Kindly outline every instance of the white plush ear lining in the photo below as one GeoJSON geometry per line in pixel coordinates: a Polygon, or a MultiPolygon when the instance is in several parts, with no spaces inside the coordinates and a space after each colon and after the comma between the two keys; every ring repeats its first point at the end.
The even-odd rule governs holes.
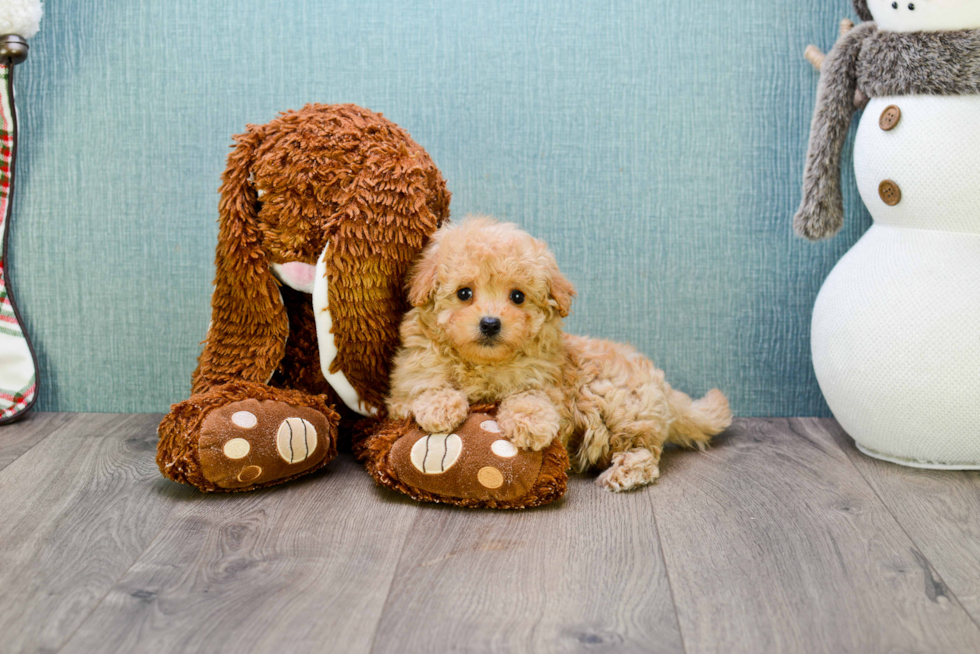
{"type": "Polygon", "coordinates": [[[281,282],[292,289],[308,294],[312,294],[314,290],[314,286],[316,266],[294,261],[282,264],[274,263],[270,264],[270,269],[275,277],[281,282]]]}
{"type": "Polygon", "coordinates": [[[43,14],[43,8],[40,0],[3,0],[0,4],[0,35],[12,34],[25,38],[32,38],[39,30],[39,24],[43,14]]]}
{"type": "Polygon", "coordinates": [[[361,415],[372,416],[377,414],[377,408],[365,405],[342,371],[331,373],[330,368],[338,352],[332,332],[332,321],[328,304],[328,282],[325,259],[330,246],[328,241],[319,258],[315,269],[312,292],[312,297],[321,367],[322,372],[326,380],[350,409],[361,415]]]}

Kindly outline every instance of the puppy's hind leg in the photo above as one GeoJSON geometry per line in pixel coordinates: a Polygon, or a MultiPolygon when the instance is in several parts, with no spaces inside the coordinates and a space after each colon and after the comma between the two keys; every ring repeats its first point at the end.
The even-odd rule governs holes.
{"type": "Polygon", "coordinates": [[[626,451],[617,452],[613,454],[610,466],[597,478],[596,484],[601,487],[613,492],[622,492],[655,482],[659,477],[659,462],[661,451],[658,447],[654,451],[644,448],[636,448],[626,451]]]}

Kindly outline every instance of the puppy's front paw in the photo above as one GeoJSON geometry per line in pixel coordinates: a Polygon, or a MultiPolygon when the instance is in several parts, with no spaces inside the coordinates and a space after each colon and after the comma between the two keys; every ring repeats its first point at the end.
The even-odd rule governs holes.
{"type": "Polygon", "coordinates": [[[430,433],[449,433],[464,422],[469,412],[469,406],[466,396],[460,391],[449,389],[439,389],[424,392],[412,403],[412,411],[416,421],[423,430],[430,433]]]}
{"type": "Polygon", "coordinates": [[[502,402],[498,412],[497,421],[505,436],[519,448],[537,451],[545,448],[558,436],[560,418],[557,411],[551,403],[532,397],[508,398],[502,402]]]}

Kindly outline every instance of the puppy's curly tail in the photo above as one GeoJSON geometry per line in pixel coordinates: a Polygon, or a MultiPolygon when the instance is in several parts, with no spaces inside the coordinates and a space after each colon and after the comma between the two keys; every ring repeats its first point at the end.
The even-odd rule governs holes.
{"type": "Polygon", "coordinates": [[[668,402],[673,418],[667,440],[685,447],[704,449],[714,435],[719,434],[732,424],[732,416],[728,400],[719,389],[712,389],[703,398],[693,401],[688,395],[670,388],[668,395],[668,402]]]}

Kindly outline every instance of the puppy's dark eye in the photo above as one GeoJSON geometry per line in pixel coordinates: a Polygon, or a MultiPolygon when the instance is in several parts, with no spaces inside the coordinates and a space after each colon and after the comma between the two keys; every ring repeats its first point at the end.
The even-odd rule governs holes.
{"type": "Polygon", "coordinates": [[[909,10],[914,11],[915,9],[915,5],[912,3],[911,2],[908,6],[909,10]]]}
{"type": "Polygon", "coordinates": [[[458,298],[462,301],[467,301],[473,298],[473,293],[471,289],[467,287],[458,289],[456,293],[458,298]]]}
{"type": "Polygon", "coordinates": [[[525,295],[520,290],[516,290],[516,289],[511,291],[509,296],[511,301],[515,304],[519,305],[523,303],[525,299],[525,295]]]}
{"type": "Polygon", "coordinates": [[[897,1],[892,3],[892,8],[897,10],[899,5],[898,6],[898,2],[897,1]]]}

